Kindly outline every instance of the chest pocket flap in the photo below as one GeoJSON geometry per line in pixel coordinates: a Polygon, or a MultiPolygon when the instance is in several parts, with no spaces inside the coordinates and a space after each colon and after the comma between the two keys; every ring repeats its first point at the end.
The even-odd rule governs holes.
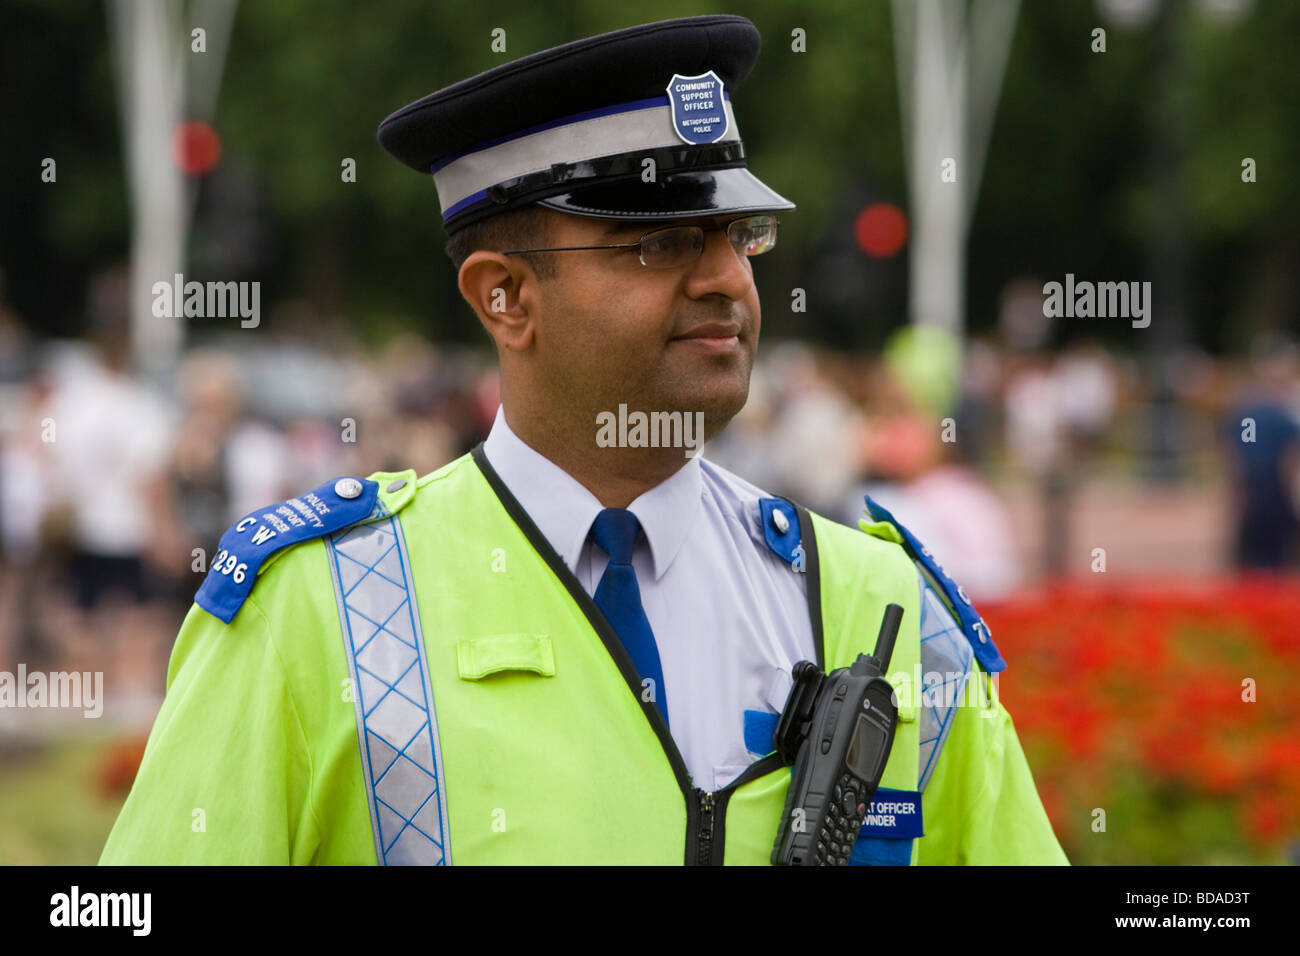
{"type": "Polygon", "coordinates": [[[493,635],[458,641],[457,646],[457,660],[459,676],[466,680],[479,680],[500,671],[530,671],[542,676],[550,677],[555,675],[555,662],[552,641],[548,635],[518,633],[493,635]]]}

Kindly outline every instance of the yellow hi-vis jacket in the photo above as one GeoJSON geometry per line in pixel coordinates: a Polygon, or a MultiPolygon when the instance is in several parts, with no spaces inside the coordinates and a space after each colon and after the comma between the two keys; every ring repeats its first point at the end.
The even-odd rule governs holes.
{"type": "MultiPolygon", "coordinates": [[[[174,645],[165,694],[137,778],[103,851],[101,864],[527,864],[532,863],[769,864],[791,772],[774,752],[757,759],[732,785],[710,793],[695,787],[658,709],[642,700],[635,668],[607,621],[492,470],[479,449],[420,479],[411,471],[344,479],[247,516],[228,531],[174,645]]],[[[883,519],[853,530],[774,498],[791,515],[794,559],[803,562],[819,665],[828,672],[872,651],[884,606],[899,603],[905,615],[886,675],[897,690],[900,720],[879,790],[852,856],[858,864],[1066,864],[1039,798],[1009,715],[994,693],[987,673],[1005,666],[969,602],[903,528],[883,519]],[[957,670],[947,695],[927,695],[923,674],[957,670]]]]}

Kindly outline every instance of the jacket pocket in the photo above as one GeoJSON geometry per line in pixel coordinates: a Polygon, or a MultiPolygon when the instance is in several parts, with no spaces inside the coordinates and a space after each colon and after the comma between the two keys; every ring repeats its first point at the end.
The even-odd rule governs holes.
{"type": "Polygon", "coordinates": [[[555,676],[555,663],[553,647],[549,636],[540,634],[501,634],[462,640],[457,643],[457,662],[460,679],[479,680],[500,671],[530,671],[545,677],[555,676]]]}

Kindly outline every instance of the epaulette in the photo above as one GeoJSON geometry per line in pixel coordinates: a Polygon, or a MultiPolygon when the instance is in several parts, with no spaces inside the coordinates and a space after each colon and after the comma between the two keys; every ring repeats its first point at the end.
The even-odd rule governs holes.
{"type": "Polygon", "coordinates": [[[416,491],[416,472],[412,469],[400,472],[378,472],[365,479],[349,476],[333,479],[308,492],[247,514],[223,533],[205,579],[195,595],[196,604],[227,624],[233,620],[253,589],[257,577],[288,547],[321,537],[361,523],[386,517],[403,508],[416,491]]]}
{"type": "MultiPolygon", "coordinates": [[[[761,524],[767,547],[784,561],[797,566],[802,555],[801,541],[802,537],[800,521],[797,510],[793,503],[783,498],[773,496],[759,499],[761,524]]],[[[804,570],[801,564],[797,570],[804,570]]]]}
{"type": "Polygon", "coordinates": [[[930,551],[885,509],[873,501],[869,496],[864,496],[867,510],[874,523],[862,520],[859,526],[869,534],[899,543],[941,593],[972,647],[975,656],[987,673],[997,673],[1005,670],[1007,665],[993,641],[991,632],[962,587],[952,580],[930,551]]]}

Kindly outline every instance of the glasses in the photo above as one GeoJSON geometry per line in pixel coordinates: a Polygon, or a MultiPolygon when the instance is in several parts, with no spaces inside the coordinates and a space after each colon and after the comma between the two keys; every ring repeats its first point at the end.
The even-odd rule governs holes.
{"type": "Polygon", "coordinates": [[[701,256],[705,243],[705,232],[724,231],[737,254],[746,257],[759,255],[771,250],[776,244],[778,221],[775,216],[750,216],[733,220],[725,225],[707,228],[699,226],[678,226],[653,231],[644,235],[636,242],[623,244],[505,250],[502,254],[506,255],[526,253],[607,249],[638,249],[642,265],[656,269],[672,268],[693,262],[701,256]]]}

